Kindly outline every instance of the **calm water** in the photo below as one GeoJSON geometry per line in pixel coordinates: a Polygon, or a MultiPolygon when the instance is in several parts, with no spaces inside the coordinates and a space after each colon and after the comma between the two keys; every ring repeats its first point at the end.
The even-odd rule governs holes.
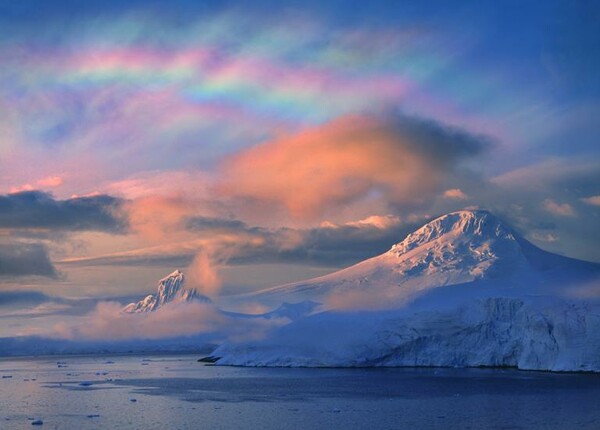
{"type": "Polygon", "coordinates": [[[535,373],[510,370],[460,369],[264,369],[212,367],[196,362],[197,356],[104,356],[100,357],[64,357],[0,360],[0,429],[30,429],[32,420],[43,419],[43,428],[58,429],[222,429],[245,428],[268,429],[414,429],[485,428],[508,429],[600,429],[600,375],[535,373]]]}

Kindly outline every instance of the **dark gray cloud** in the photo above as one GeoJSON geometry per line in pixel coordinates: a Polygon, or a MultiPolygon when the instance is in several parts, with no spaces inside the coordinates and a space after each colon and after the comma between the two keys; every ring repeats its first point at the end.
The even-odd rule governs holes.
{"type": "Polygon", "coordinates": [[[249,228],[247,232],[256,233],[261,233],[265,241],[264,245],[257,247],[247,246],[239,248],[229,260],[229,264],[281,263],[306,264],[315,266],[338,267],[349,265],[377,255],[386,251],[394,244],[401,241],[404,237],[414,229],[415,225],[402,223],[381,228],[369,225],[343,225],[331,227],[321,227],[302,230],[286,229],[280,229],[272,231],[253,228],[249,228]],[[295,238],[289,242],[288,237],[295,238]]]}
{"type": "Polygon", "coordinates": [[[39,291],[30,291],[10,290],[8,291],[0,291],[0,306],[25,305],[35,305],[43,303],[51,300],[50,296],[47,295],[39,291]]]}
{"type": "MultiPolygon", "coordinates": [[[[394,217],[384,218],[389,221],[378,225],[367,222],[363,222],[337,225],[326,225],[321,227],[308,229],[294,229],[288,228],[272,229],[250,226],[239,220],[202,217],[188,218],[186,225],[191,237],[203,236],[212,237],[218,231],[226,233],[226,239],[220,244],[218,239],[209,245],[226,256],[226,263],[232,265],[241,265],[267,263],[284,263],[331,267],[339,267],[357,262],[384,252],[424,222],[402,222],[394,217]],[[231,239],[240,237],[239,242],[231,239]]],[[[162,265],[173,267],[183,267],[189,265],[200,249],[187,246],[135,251],[79,260],[63,262],[63,264],[89,266],[93,265],[142,266],[162,265]]]]}
{"type": "Polygon", "coordinates": [[[391,130],[400,138],[398,144],[411,146],[414,151],[424,154],[428,160],[441,165],[450,166],[462,158],[476,156],[490,149],[494,144],[493,138],[485,135],[472,133],[466,130],[448,125],[432,119],[398,114],[388,116],[388,123],[391,130]]]}
{"type": "Polygon", "coordinates": [[[57,272],[48,255],[47,248],[42,244],[15,243],[9,244],[0,244],[0,276],[14,277],[23,276],[34,276],[57,277],[57,272]]]}
{"type": "Polygon", "coordinates": [[[188,230],[193,231],[236,230],[247,230],[248,228],[245,223],[239,220],[197,216],[198,217],[193,217],[186,220],[185,225],[188,230]]]}
{"type": "Polygon", "coordinates": [[[127,218],[121,210],[124,201],[111,196],[105,195],[72,198],[64,200],[58,200],[48,193],[37,191],[28,191],[11,194],[0,195],[0,228],[9,229],[44,229],[66,231],[102,231],[115,233],[124,232],[127,227],[127,218]]]}

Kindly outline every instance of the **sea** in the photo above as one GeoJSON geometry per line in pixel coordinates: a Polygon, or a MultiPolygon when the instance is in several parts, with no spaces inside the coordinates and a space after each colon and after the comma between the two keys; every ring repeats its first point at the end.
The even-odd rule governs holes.
{"type": "Polygon", "coordinates": [[[48,428],[55,429],[395,429],[600,429],[600,374],[532,372],[509,369],[401,368],[251,368],[215,366],[198,361],[199,355],[135,355],[61,356],[0,359],[0,429],[48,428]]]}

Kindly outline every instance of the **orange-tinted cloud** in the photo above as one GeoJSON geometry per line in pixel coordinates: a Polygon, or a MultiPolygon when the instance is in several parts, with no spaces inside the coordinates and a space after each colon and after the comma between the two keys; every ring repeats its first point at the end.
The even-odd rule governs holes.
{"type": "Polygon", "coordinates": [[[454,189],[449,189],[444,192],[443,197],[454,200],[466,200],[469,198],[467,194],[460,189],[458,188],[452,188],[454,189]]]}
{"type": "Polygon", "coordinates": [[[10,193],[16,193],[24,191],[30,191],[42,189],[55,188],[61,186],[64,182],[63,178],[59,176],[49,176],[36,181],[34,185],[29,183],[18,186],[11,187],[10,193]]]}
{"type": "MultiPolygon", "coordinates": [[[[204,246],[195,256],[192,262],[188,267],[187,272],[189,276],[190,284],[198,289],[203,294],[210,297],[213,297],[217,295],[221,287],[222,282],[218,271],[221,261],[215,261],[215,257],[211,255],[210,248],[212,247],[204,246]]],[[[225,257],[219,256],[224,260],[225,260],[225,257]]]]}
{"type": "Polygon", "coordinates": [[[483,140],[455,129],[448,128],[434,122],[401,116],[391,116],[380,118],[357,116],[346,116],[322,126],[261,144],[231,157],[224,165],[225,179],[218,188],[219,193],[245,201],[282,206],[297,218],[312,218],[339,207],[379,194],[391,204],[413,205],[422,203],[440,188],[449,175],[453,173],[462,158],[479,153],[486,144],[483,140]]]}
{"type": "Polygon", "coordinates": [[[582,198],[581,200],[586,203],[593,206],[600,206],[600,195],[594,195],[596,196],[591,196],[586,198],[582,198]]]}
{"type": "Polygon", "coordinates": [[[572,217],[576,215],[575,211],[571,205],[567,203],[558,203],[551,199],[544,199],[543,206],[545,210],[557,216],[572,217]]]}
{"type": "Polygon", "coordinates": [[[207,174],[202,171],[179,171],[175,170],[163,171],[156,170],[139,173],[117,181],[111,182],[102,188],[109,194],[128,199],[136,199],[155,196],[163,196],[167,197],[175,195],[183,197],[199,199],[207,196],[206,191],[209,180],[207,174]]]}
{"type": "Polygon", "coordinates": [[[52,187],[57,187],[63,184],[64,182],[63,178],[59,176],[50,176],[41,179],[36,183],[41,187],[47,187],[45,188],[52,187]]]}
{"type": "Polygon", "coordinates": [[[156,243],[164,241],[165,239],[178,240],[184,239],[182,222],[183,218],[192,214],[194,209],[190,201],[178,195],[168,196],[161,196],[157,195],[140,198],[133,200],[127,203],[126,207],[132,231],[151,243],[156,243]]]}

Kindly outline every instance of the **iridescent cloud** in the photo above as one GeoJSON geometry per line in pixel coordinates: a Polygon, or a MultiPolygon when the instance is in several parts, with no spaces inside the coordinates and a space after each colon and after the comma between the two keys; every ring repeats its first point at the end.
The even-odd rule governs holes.
{"type": "MultiPolygon", "coordinates": [[[[350,9],[339,2],[302,2],[302,8],[211,2],[127,2],[108,0],[101,2],[20,2],[0,9],[0,194],[30,190],[53,192],[46,198],[59,202],[90,198],[117,198],[128,229],[59,228],[59,239],[47,228],[14,229],[21,216],[12,214],[12,227],[0,230],[0,244],[8,249],[26,244],[50,261],[116,256],[113,268],[129,259],[189,262],[209,248],[231,253],[222,243],[267,249],[266,255],[299,254],[322,248],[309,240],[320,223],[318,238],[339,230],[346,238],[351,220],[364,219],[355,226],[366,234],[353,245],[337,241],[317,258],[334,265],[353,260],[332,256],[348,248],[380,252],[382,242],[397,241],[402,230],[366,228],[366,224],[383,225],[413,216],[420,220],[470,204],[487,206],[557,251],[598,260],[598,177],[598,63],[597,24],[580,4],[523,3],[518,21],[498,2],[441,3],[433,8],[423,2],[365,2],[350,9]],[[235,234],[223,232],[237,222],[253,226],[235,234]],[[203,231],[190,228],[190,220],[221,219],[203,224],[203,231]],[[484,145],[481,133],[491,137],[496,145],[484,145]]],[[[92,276],[85,268],[77,281],[99,295],[111,281],[112,268],[92,276]]],[[[138,293],[158,275],[150,270],[125,272],[138,293]]],[[[70,292],[84,295],[74,282],[59,280],[70,292]]],[[[287,279],[283,268],[278,279],[287,279]]]]}
{"type": "Polygon", "coordinates": [[[451,39],[444,39],[430,26],[377,27],[331,28],[313,16],[292,17],[280,22],[232,11],[190,19],[180,26],[149,11],[113,17],[89,17],[65,27],[60,18],[44,23],[43,30],[51,41],[39,38],[38,30],[16,31],[0,43],[3,65],[0,75],[0,154],[7,162],[1,178],[4,187],[17,188],[49,176],[65,176],[65,183],[56,192],[89,193],[102,179],[92,172],[102,171],[105,178],[120,179],[144,171],[209,166],[224,154],[308,126],[315,126],[347,114],[374,113],[400,107],[445,119],[461,126],[472,125],[481,130],[506,134],[506,129],[497,124],[490,126],[498,112],[517,111],[526,103],[519,92],[507,89],[499,78],[481,77],[460,67],[461,48],[451,39]],[[26,163],[38,166],[39,178],[23,173],[21,167],[26,163]]]}

